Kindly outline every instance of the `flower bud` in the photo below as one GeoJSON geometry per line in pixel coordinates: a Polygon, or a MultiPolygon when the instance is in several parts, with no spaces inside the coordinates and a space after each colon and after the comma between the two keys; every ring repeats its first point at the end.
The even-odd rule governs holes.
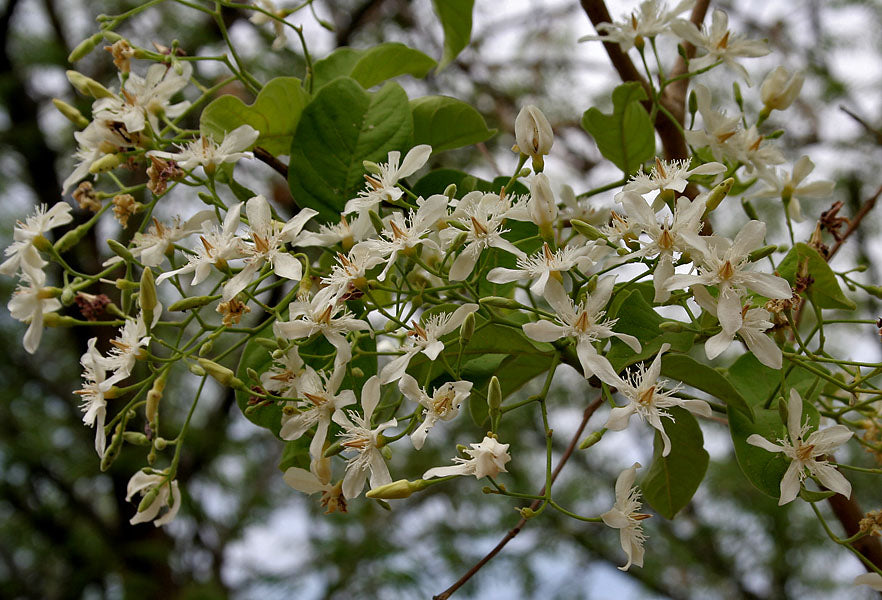
{"type": "Polygon", "coordinates": [[[664,331],[662,332],[679,333],[684,330],[684,324],[680,322],[676,321],[664,321],[658,325],[659,330],[664,331]]]}
{"type": "Polygon", "coordinates": [[[145,267],[140,281],[139,303],[144,317],[144,321],[149,331],[153,323],[154,311],[158,304],[154,277],[152,271],[149,267],[145,267]]]}
{"type": "Polygon", "coordinates": [[[468,344],[474,333],[476,324],[474,313],[470,313],[466,315],[460,329],[460,345],[463,347],[468,344]]]}
{"type": "Polygon", "coordinates": [[[74,124],[77,128],[82,129],[89,125],[89,120],[80,113],[80,111],[73,106],[57,98],[53,98],[52,103],[62,115],[74,124]]]}
{"type": "Polygon", "coordinates": [[[551,228],[557,216],[558,210],[551,187],[550,182],[546,175],[539,173],[533,179],[530,186],[531,197],[528,204],[531,217],[533,221],[540,229],[544,239],[546,236],[546,232],[553,235],[551,228]]]}
{"type": "Polygon", "coordinates": [[[777,250],[777,245],[768,245],[755,250],[749,253],[748,258],[749,262],[755,262],[760,260],[765,257],[769,256],[777,250]]]}
{"type": "Polygon", "coordinates": [[[763,111],[780,110],[785,110],[792,104],[800,92],[804,81],[804,75],[800,70],[791,74],[784,67],[779,66],[767,75],[761,86],[761,96],[764,106],[763,111]]]}
{"type": "Polygon", "coordinates": [[[125,160],[121,155],[113,154],[107,154],[91,163],[89,167],[89,172],[92,174],[98,174],[113,170],[125,160]]]}
{"type": "Polygon", "coordinates": [[[148,423],[154,426],[157,416],[159,403],[162,397],[167,378],[168,370],[165,370],[155,379],[151,388],[147,393],[145,409],[145,413],[148,423]]]}
{"type": "Polygon", "coordinates": [[[455,183],[450,183],[445,189],[443,193],[449,200],[453,200],[455,198],[457,191],[457,187],[455,183]]]}
{"type": "Polygon", "coordinates": [[[107,244],[112,251],[119,256],[126,262],[130,262],[134,261],[134,258],[130,251],[122,244],[116,240],[112,239],[108,239],[107,244]]]}
{"type": "Polygon", "coordinates": [[[201,365],[194,363],[189,363],[188,366],[189,371],[194,375],[198,377],[202,377],[207,374],[205,369],[201,365]]]}
{"type": "Polygon", "coordinates": [[[751,202],[744,197],[741,202],[742,203],[742,207],[746,215],[752,220],[759,220],[758,216],[751,202]]]}
{"type": "Polygon", "coordinates": [[[366,494],[366,498],[377,499],[401,499],[409,497],[413,493],[424,489],[432,483],[422,479],[411,482],[405,479],[401,479],[378,487],[370,490],[366,494]]]}
{"type": "Polygon", "coordinates": [[[478,301],[482,305],[500,308],[517,309],[526,308],[521,303],[513,299],[496,296],[486,296],[478,301]]]}
{"type": "Polygon", "coordinates": [[[78,44],[70,53],[67,59],[69,63],[75,63],[90,53],[99,43],[103,41],[104,37],[103,33],[96,33],[78,44]]]}
{"type": "Polygon", "coordinates": [[[368,212],[371,223],[377,233],[379,234],[385,230],[385,225],[382,220],[378,213],[372,210],[368,212]]]}
{"type": "Polygon", "coordinates": [[[57,253],[62,254],[77,244],[89,232],[92,227],[92,222],[87,222],[67,232],[59,239],[54,243],[54,248],[57,253]]]}
{"type": "Polygon", "coordinates": [[[549,153],[553,144],[553,132],[549,122],[539,108],[534,105],[527,105],[522,108],[515,121],[515,136],[518,149],[520,153],[530,156],[534,162],[534,168],[538,171],[542,170],[536,163],[538,158],[541,164],[541,157],[549,153]]]}
{"type": "Polygon", "coordinates": [[[232,370],[213,361],[203,358],[198,358],[198,362],[205,372],[223,386],[238,389],[247,390],[247,386],[237,378],[232,370]]]}
{"type": "Polygon", "coordinates": [[[173,311],[180,312],[202,307],[220,298],[220,295],[211,295],[209,296],[200,296],[184,298],[172,304],[168,308],[169,311],[173,311]]]}
{"type": "Polygon", "coordinates": [[[578,448],[581,450],[584,450],[594,445],[600,441],[607,430],[608,429],[604,428],[603,429],[593,432],[586,437],[580,444],[578,448]]]}
{"type": "Polygon", "coordinates": [[[605,239],[605,236],[595,227],[583,221],[577,219],[572,219],[570,224],[575,231],[590,240],[605,239]]]}
{"type": "Polygon", "coordinates": [[[125,442],[134,445],[141,446],[145,446],[149,445],[149,441],[145,434],[138,432],[131,431],[127,431],[123,433],[123,438],[125,442]]]}
{"type": "Polygon", "coordinates": [[[213,340],[208,340],[201,345],[198,351],[198,356],[204,356],[212,351],[213,345],[213,340]]]}
{"type": "Polygon", "coordinates": [[[707,198],[705,214],[706,215],[716,209],[732,188],[734,184],[734,179],[730,177],[726,179],[711,190],[707,198]]]}
{"type": "Polygon", "coordinates": [[[74,87],[78,91],[84,95],[92,97],[97,99],[107,97],[112,97],[115,95],[102,85],[93,79],[73,70],[68,70],[66,74],[69,81],[74,87]]]}

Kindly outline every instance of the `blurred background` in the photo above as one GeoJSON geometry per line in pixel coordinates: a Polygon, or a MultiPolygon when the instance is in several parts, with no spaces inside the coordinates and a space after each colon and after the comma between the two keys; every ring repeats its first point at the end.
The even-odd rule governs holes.
{"type": "MultiPolygon", "coordinates": [[[[126,483],[144,457],[126,453],[102,474],[73,392],[80,385],[79,357],[89,336],[109,337],[110,331],[48,330],[36,356],[20,348],[24,327],[0,310],[0,342],[7,350],[0,364],[0,598],[306,598],[426,598],[445,589],[518,522],[512,499],[484,495],[476,481],[452,482],[396,503],[391,513],[369,501],[351,502],[349,514],[323,515],[316,501],[286,487],[277,466],[282,444],[243,418],[232,396],[217,390],[199,405],[178,475],[185,505],[169,528],[127,524],[136,507],[124,501],[126,483]]],[[[672,522],[659,517],[644,522],[648,537],[645,567],[623,573],[614,568],[624,562],[616,531],[545,512],[455,596],[463,598],[650,598],[699,599],[870,598],[850,582],[863,569],[851,555],[828,540],[806,504],[797,502],[782,510],[748,483],[738,470],[724,424],[702,423],[713,465],[693,502],[672,522]]],[[[403,82],[411,96],[429,93],[452,95],[475,104],[499,134],[480,147],[432,157],[436,162],[486,176],[513,169],[513,121],[521,105],[538,104],[551,119],[557,136],[547,171],[579,192],[619,178],[578,124],[583,111],[594,104],[605,110],[616,79],[599,43],[575,44],[578,38],[594,31],[576,0],[476,0],[472,44],[445,72],[403,82]]],[[[817,164],[816,176],[837,180],[836,198],[802,206],[808,220],[798,227],[798,237],[805,240],[819,214],[840,199],[849,215],[879,186],[882,129],[882,37],[882,2],[804,0],[799,2],[712,2],[728,11],[735,30],[770,42],[771,56],[746,62],[756,85],[742,88],[746,107],[754,116],[760,107],[758,83],[776,65],[805,69],[808,78],[799,102],[786,113],[774,112],[771,122],[788,130],[781,141],[790,162],[807,152],[817,164]]],[[[55,96],[89,114],[89,101],[75,94],[64,76],[68,51],[96,30],[97,14],[118,14],[141,3],[116,0],[5,0],[0,7],[0,240],[8,246],[14,222],[32,212],[34,204],[58,202],[60,183],[72,170],[73,128],[51,105],[55,96]]],[[[436,57],[441,55],[442,33],[428,0],[316,0],[313,10],[334,29],[322,28],[307,9],[290,18],[303,24],[312,55],[321,57],[338,46],[364,47],[382,41],[400,41],[436,57]]],[[[612,506],[615,475],[637,459],[648,465],[651,449],[646,432],[632,427],[588,452],[577,452],[554,488],[557,500],[578,512],[596,514],[612,506]]],[[[222,52],[221,32],[204,16],[170,1],[155,6],[118,30],[141,46],[177,40],[190,55],[222,52]]],[[[296,39],[271,52],[272,30],[250,25],[247,11],[225,12],[232,38],[258,79],[304,73],[296,39]]],[[[515,455],[507,482],[511,489],[526,490],[542,479],[545,435],[536,415],[518,410],[505,418],[506,441],[529,455],[515,455]]],[[[554,388],[551,411],[560,453],[591,399],[574,371],[554,388]]],[[[859,260],[869,264],[865,280],[878,285],[878,219],[870,218],[833,265],[859,260]]],[[[394,457],[393,474],[413,474],[448,461],[452,444],[429,443],[423,452],[394,457]]],[[[284,180],[260,163],[244,170],[247,177],[282,207],[291,206],[284,180]]],[[[864,360],[879,359],[878,334],[871,327],[834,342],[864,360]]],[[[76,68],[103,83],[115,83],[116,73],[108,53],[95,51],[76,68]]],[[[103,241],[92,238],[77,246],[70,259],[76,268],[93,272],[105,253],[103,241]]],[[[849,476],[866,511],[880,506],[875,482],[849,476]]],[[[468,417],[446,424],[447,440],[477,440],[468,417]]],[[[731,99],[732,74],[720,70],[701,81],[731,99]]],[[[607,3],[614,19],[628,13],[638,2],[620,0],[607,3]]],[[[735,201],[730,207],[734,229],[746,219],[735,201]]],[[[165,393],[188,407],[186,386],[165,393]]],[[[1,278],[2,298],[9,298],[15,282],[1,278]]],[[[596,197],[599,204],[612,205],[612,193],[596,197]]],[[[880,307],[868,304],[861,309],[875,318],[880,307]]],[[[200,67],[203,81],[220,75],[200,67]]]]}

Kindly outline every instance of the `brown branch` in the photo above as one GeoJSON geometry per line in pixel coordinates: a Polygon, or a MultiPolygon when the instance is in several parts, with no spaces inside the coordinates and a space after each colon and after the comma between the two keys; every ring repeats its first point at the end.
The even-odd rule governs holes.
{"type": "MultiPolygon", "coordinates": [[[[488,562],[502,550],[521,530],[528,520],[522,517],[517,525],[508,532],[491,551],[470,568],[461,578],[440,594],[433,596],[433,600],[446,600],[471,578],[488,562]]],[[[590,418],[603,402],[604,397],[600,396],[585,409],[581,423],[552,473],[550,482],[553,484],[575,449],[590,418]]],[[[542,499],[535,499],[530,506],[530,510],[536,510],[543,501],[542,499]]],[[[543,496],[546,490],[544,485],[538,495],[543,496]]]]}
{"type": "Polygon", "coordinates": [[[288,176],[288,167],[264,148],[257,146],[252,149],[255,157],[272,168],[287,180],[288,176]]]}
{"type": "Polygon", "coordinates": [[[848,227],[840,239],[834,245],[831,249],[827,257],[828,263],[847,239],[851,235],[855,232],[864,218],[873,208],[882,193],[882,186],[880,186],[870,198],[866,200],[857,213],[851,220],[848,227]]]}
{"type": "MultiPolygon", "coordinates": [[[[864,517],[864,513],[854,496],[846,498],[840,494],[836,494],[827,499],[834,514],[845,530],[847,538],[859,533],[859,522],[864,517]]],[[[878,568],[882,568],[882,545],[877,537],[867,536],[853,542],[853,546],[868,560],[878,568]]],[[[872,572],[868,565],[863,566],[872,572]]]]}
{"type": "MultiPolygon", "coordinates": [[[[669,160],[688,158],[688,151],[684,137],[678,126],[683,124],[685,111],[685,81],[679,95],[668,92],[671,86],[662,95],[660,103],[678,120],[678,124],[672,123],[668,116],[659,110],[654,126],[662,141],[665,158],[669,160]]],[[[617,43],[603,42],[604,48],[612,64],[623,82],[635,81],[640,83],[650,97],[652,92],[648,82],[617,43]]],[[[613,22],[603,0],[579,0],[582,8],[596,29],[602,23],[613,22]]],[[[697,15],[694,10],[693,17],[703,19],[703,12],[697,15]]],[[[702,1],[695,8],[697,9],[704,3],[706,9],[707,1],[702,1]]],[[[648,105],[647,110],[651,110],[651,103],[647,102],[643,105],[648,105]]]]}

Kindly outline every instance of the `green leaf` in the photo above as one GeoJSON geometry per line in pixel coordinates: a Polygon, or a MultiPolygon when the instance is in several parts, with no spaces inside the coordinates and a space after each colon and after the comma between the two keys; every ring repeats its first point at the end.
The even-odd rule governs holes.
{"type": "Polygon", "coordinates": [[[299,467],[308,470],[310,462],[309,451],[309,446],[312,439],[308,436],[304,435],[297,439],[286,443],[283,449],[278,468],[283,472],[292,467],[299,467]]]}
{"type": "Polygon", "coordinates": [[[793,285],[802,264],[806,264],[807,274],[813,279],[808,289],[812,295],[813,301],[821,308],[852,310],[856,309],[856,304],[843,293],[839,285],[837,278],[828,264],[815,249],[803,243],[797,243],[779,264],[777,269],[778,273],[793,285]]]}
{"type": "Polygon", "coordinates": [[[444,96],[425,96],[411,101],[410,105],[413,112],[414,128],[414,144],[430,144],[435,153],[484,141],[494,135],[496,131],[488,129],[485,120],[478,111],[468,104],[457,99],[444,96]]]}
{"type": "Polygon", "coordinates": [[[661,373],[665,376],[682,382],[707,393],[724,402],[729,406],[739,411],[752,420],[753,416],[752,409],[741,395],[725,376],[715,369],[684,354],[669,354],[663,355],[661,365],[661,373]]]}
{"type": "Polygon", "coordinates": [[[292,77],[278,77],[269,81],[260,92],[253,104],[247,105],[238,98],[231,95],[224,95],[211,102],[203,111],[200,118],[200,132],[219,142],[226,133],[242,125],[247,124],[259,131],[260,135],[256,143],[275,156],[289,153],[293,134],[296,129],[303,110],[309,101],[309,95],[302,87],[300,79],[292,77]]]}
{"type": "Polygon", "coordinates": [[[665,320],[655,312],[640,290],[640,286],[634,285],[629,289],[617,287],[607,313],[607,317],[618,319],[613,331],[629,334],[638,338],[642,347],[640,352],[636,353],[620,340],[614,339],[606,356],[616,371],[620,371],[625,367],[650,358],[656,355],[664,343],[671,344],[672,349],[678,352],[686,352],[693,346],[694,336],[691,332],[662,332],[658,325],[665,320]]]}
{"type": "Polygon", "coordinates": [[[602,155],[616,165],[627,175],[634,173],[643,163],[653,158],[655,154],[655,135],[653,126],[648,114],[640,102],[648,98],[640,83],[630,82],[617,86],[612,94],[613,110],[612,115],[607,115],[595,108],[590,108],[583,114],[581,125],[593,137],[602,155]]]}
{"type": "Polygon", "coordinates": [[[424,77],[436,64],[433,59],[419,51],[397,42],[387,42],[365,49],[355,49],[347,47],[338,48],[327,57],[316,62],[314,68],[313,89],[317,89],[339,77],[351,77],[367,89],[392,78],[407,74],[420,78],[424,77]]]}
{"type": "Polygon", "coordinates": [[[439,70],[443,69],[458,56],[461,51],[468,45],[471,36],[472,22],[472,15],[474,0],[433,0],[434,9],[442,25],[444,33],[444,47],[442,57],[438,67],[439,70]]]}
{"type": "Polygon", "coordinates": [[[363,161],[387,162],[389,150],[407,150],[411,145],[413,122],[406,94],[398,84],[390,82],[374,93],[369,94],[353,79],[339,78],[320,89],[304,111],[292,142],[289,169],[289,186],[296,202],[302,207],[309,207],[319,211],[320,218],[326,221],[337,221],[346,201],[354,197],[364,184],[364,172],[363,161]]]}
{"type": "MultiPolygon", "coordinates": [[[[753,410],[754,420],[750,421],[741,411],[728,411],[730,431],[738,464],[747,478],[757,489],[774,498],[780,498],[780,482],[790,463],[782,453],[775,453],[747,444],[747,438],[754,433],[774,442],[786,436],[786,428],[778,408],[778,398],[787,397],[780,389],[782,372],[762,365],[753,355],[748,353],[740,357],[728,370],[728,379],[737,388],[753,410]],[[768,399],[772,399],[769,408],[764,408],[768,399]]],[[[801,369],[793,368],[787,377],[786,385],[799,391],[804,400],[803,411],[812,426],[817,427],[821,418],[811,401],[812,392],[817,393],[816,376],[801,369]]],[[[784,370],[789,368],[785,360],[784,370]]]]}
{"type": "Polygon", "coordinates": [[[667,457],[662,456],[663,442],[659,432],[655,432],[653,461],[640,486],[646,501],[659,514],[668,519],[672,519],[690,501],[705,475],[709,462],[709,456],[703,445],[703,436],[697,420],[687,410],[677,407],[670,407],[669,411],[675,420],[662,419],[665,430],[671,441],[671,450],[667,457]]]}

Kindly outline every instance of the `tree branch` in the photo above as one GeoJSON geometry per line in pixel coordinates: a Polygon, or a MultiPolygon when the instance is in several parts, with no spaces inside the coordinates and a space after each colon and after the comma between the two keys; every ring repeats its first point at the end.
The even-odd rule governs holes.
{"type": "MultiPolygon", "coordinates": [[[[458,580],[440,594],[433,596],[433,600],[446,600],[463,585],[497,554],[519,533],[528,520],[522,517],[517,525],[508,532],[493,549],[473,566],[458,580]]],[[[551,484],[553,484],[575,449],[590,418],[603,402],[603,396],[600,396],[585,409],[582,420],[570,442],[551,475],[551,484]]],[[[536,510],[542,502],[542,499],[535,499],[530,506],[530,510],[536,510]]],[[[546,490],[544,485],[538,495],[544,495],[546,490]]]]}

